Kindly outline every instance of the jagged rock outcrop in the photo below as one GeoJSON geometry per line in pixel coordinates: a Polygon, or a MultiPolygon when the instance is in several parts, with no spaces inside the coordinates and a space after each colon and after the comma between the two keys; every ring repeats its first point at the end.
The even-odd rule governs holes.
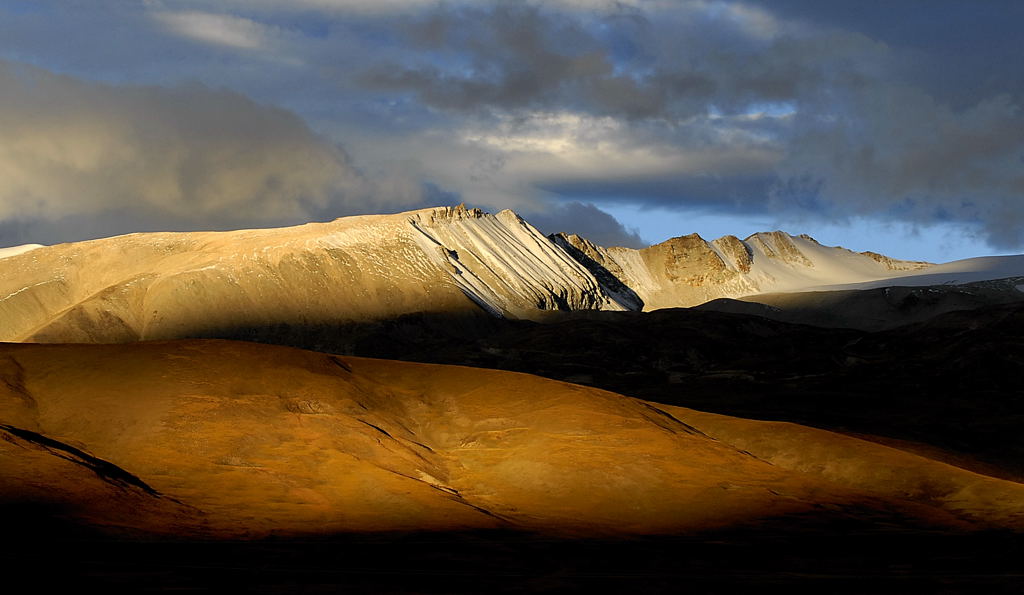
{"type": "MultiPolygon", "coordinates": [[[[928,263],[903,261],[866,253],[860,254],[838,247],[824,247],[807,235],[793,236],[780,231],[755,233],[744,240],[728,235],[709,242],[695,234],[673,238],[641,250],[618,247],[605,248],[591,244],[582,238],[557,234],[552,238],[557,242],[570,243],[587,257],[580,262],[597,262],[620,283],[634,291],[647,310],[669,307],[687,307],[724,297],[737,297],[773,291],[798,291],[829,284],[862,282],[892,277],[894,272],[908,272],[927,267],[928,263]]],[[[601,281],[607,287],[613,284],[601,281]]]]}
{"type": "Polygon", "coordinates": [[[551,240],[588,269],[610,295],[616,296],[617,301],[632,310],[641,310],[644,306],[643,302],[635,292],[620,279],[625,277],[622,269],[616,261],[605,256],[604,249],[594,244],[585,238],[575,234],[558,233],[550,236],[551,240]]]}
{"type": "Polygon", "coordinates": [[[907,261],[899,260],[871,251],[864,251],[859,253],[870,258],[883,265],[890,270],[895,271],[908,271],[917,270],[928,267],[930,263],[919,261],[907,261]]]}

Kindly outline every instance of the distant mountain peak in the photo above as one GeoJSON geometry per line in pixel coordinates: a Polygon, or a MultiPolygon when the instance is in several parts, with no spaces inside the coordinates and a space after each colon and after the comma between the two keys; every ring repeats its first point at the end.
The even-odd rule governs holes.
{"type": "Polygon", "coordinates": [[[824,246],[807,234],[794,236],[780,230],[753,233],[743,240],[729,234],[708,242],[696,233],[678,236],[639,250],[617,247],[605,248],[575,234],[556,234],[557,240],[573,246],[579,253],[573,253],[599,280],[612,276],[616,282],[604,284],[609,291],[623,287],[631,289],[647,309],[696,305],[719,297],[739,297],[767,292],[803,290],[822,285],[862,282],[892,277],[893,273],[913,271],[930,265],[926,263],[902,261],[873,253],[858,254],[842,248],[824,246]]]}

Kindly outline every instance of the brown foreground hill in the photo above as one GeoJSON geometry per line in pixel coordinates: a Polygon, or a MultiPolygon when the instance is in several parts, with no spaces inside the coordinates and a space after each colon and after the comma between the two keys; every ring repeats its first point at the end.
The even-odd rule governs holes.
{"type": "Polygon", "coordinates": [[[980,475],[893,448],[796,425],[758,422],[654,404],[599,390],[512,372],[334,356],[282,347],[221,341],[179,341],[121,345],[5,345],[0,351],[0,412],[2,496],[7,502],[41,502],[65,511],[69,518],[113,531],[212,537],[293,536],[375,531],[501,528],[576,535],[673,534],[810,512],[822,507],[891,513],[919,523],[946,528],[1024,528],[1024,485],[980,475]]]}
{"type": "Polygon", "coordinates": [[[693,309],[666,309],[648,313],[604,312],[542,324],[525,321],[490,321],[486,324],[421,316],[341,331],[326,346],[364,356],[510,370],[590,386],[655,402],[745,418],[786,421],[858,436],[914,450],[983,473],[1019,481],[1024,480],[1024,391],[1019,380],[1024,374],[1024,304],[1017,303],[948,312],[919,323],[877,332],[794,324],[753,315],[693,309]]]}
{"type": "MultiPolygon", "coordinates": [[[[556,540],[605,540],[652,549],[650,539],[683,538],[733,531],[755,536],[780,530],[830,536],[831,556],[862,540],[865,529],[891,536],[934,535],[1004,535],[988,546],[1024,530],[1024,485],[975,473],[892,447],[795,424],[760,422],[651,403],[600,390],[511,372],[328,355],[283,347],[224,341],[194,340],[123,345],[2,345],[0,351],[0,498],[10,543],[65,538],[73,526],[114,549],[128,543],[200,543],[185,549],[189,556],[214,544],[273,543],[276,557],[284,545],[348,536],[466,535],[473,530],[529,538],[530,547],[503,539],[501,548],[533,547],[556,540]]],[[[105,573],[120,576],[135,563],[134,554],[120,550],[116,558],[102,557],[105,573]]],[[[267,558],[234,552],[229,565],[250,568],[264,564],[267,558]]],[[[380,548],[380,555],[427,555],[416,545],[380,548]]],[[[358,558],[364,564],[403,567],[404,561],[358,558]]],[[[76,546],[76,558],[99,550],[89,540],[76,546]]],[[[799,564],[824,553],[802,552],[799,564]]],[[[522,557],[503,548],[501,555],[514,561],[522,557]]],[[[760,551],[767,561],[782,554],[760,551]]]]}

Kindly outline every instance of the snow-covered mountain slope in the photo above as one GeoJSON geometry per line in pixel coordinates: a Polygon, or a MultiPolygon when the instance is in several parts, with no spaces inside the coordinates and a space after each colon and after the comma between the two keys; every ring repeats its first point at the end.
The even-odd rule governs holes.
{"type": "Polygon", "coordinates": [[[857,283],[833,284],[810,289],[819,290],[870,289],[895,285],[915,287],[938,285],[961,285],[997,279],[1005,279],[1015,277],[1024,277],[1024,255],[1012,255],[969,258],[936,265],[920,270],[909,271],[895,279],[887,279],[857,283]]]}
{"type": "Polygon", "coordinates": [[[37,244],[23,244],[25,245],[13,246],[4,248],[0,248],[0,259],[18,255],[44,246],[37,244]]]}
{"type": "Polygon", "coordinates": [[[814,286],[863,282],[890,278],[924,270],[931,270],[929,263],[895,260],[872,252],[856,253],[844,248],[823,246],[808,236],[793,236],[777,231],[754,234],[744,240],[729,235],[708,242],[696,234],[679,237],[639,250],[619,247],[603,248],[575,235],[558,234],[551,236],[553,240],[589,267],[610,293],[622,293],[620,285],[627,287],[642,301],[645,310],[696,305],[721,297],[736,297],[768,292],[802,291],[814,286]],[[611,283],[604,281],[608,274],[615,278],[611,283]]]}
{"type": "Polygon", "coordinates": [[[0,341],[113,342],[176,337],[225,335],[236,329],[303,329],[387,319],[407,313],[479,311],[510,317],[529,318],[551,309],[624,309],[585,268],[510,210],[493,215],[460,206],[419,210],[401,214],[351,217],[287,228],[218,232],[134,234],[84,242],[43,247],[0,260],[0,341]]]}

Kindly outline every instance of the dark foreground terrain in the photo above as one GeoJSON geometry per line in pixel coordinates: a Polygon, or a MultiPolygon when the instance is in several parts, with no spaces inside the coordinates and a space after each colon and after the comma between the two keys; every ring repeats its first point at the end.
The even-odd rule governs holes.
{"type": "Polygon", "coordinates": [[[361,535],[311,539],[232,541],[109,539],[65,527],[31,528],[29,534],[8,533],[4,567],[5,581],[37,590],[94,588],[107,593],[188,592],[211,593],[563,593],[589,592],[706,593],[790,592],[809,593],[1019,593],[1024,583],[1024,537],[1017,533],[991,532],[960,534],[828,519],[789,519],[769,525],[697,535],[577,540],[546,538],[528,534],[494,532],[361,535]]]}
{"type": "MultiPolygon", "coordinates": [[[[96,587],[108,592],[400,593],[559,592],[593,591],[734,593],[758,590],[827,593],[1018,593],[1024,589],[1024,533],[1010,529],[940,526],[896,508],[814,505],[810,511],[667,535],[557,537],[519,528],[464,530],[346,532],[305,537],[183,537],[79,524],[75,507],[50,507],[8,499],[3,506],[5,552],[2,564],[7,582],[39,589],[96,587]]],[[[478,318],[414,316],[384,323],[340,329],[235,329],[223,335],[272,342],[274,334],[322,351],[519,371],[595,387],[659,403],[748,418],[789,421],[852,435],[993,477],[1019,482],[1024,476],[1024,305],[1010,304],[946,313],[909,325],[876,332],[794,324],[751,315],[680,309],[647,313],[601,313],[543,324],[478,318]]],[[[248,398],[260,388],[245,388],[255,370],[264,375],[282,359],[270,353],[266,363],[238,369],[241,389],[227,386],[224,395],[248,398]]],[[[360,422],[366,445],[401,433],[375,418],[360,422]]],[[[50,454],[71,454],[102,470],[103,459],[87,460],[91,444],[85,438],[50,454]]],[[[286,411],[319,415],[305,394],[286,411]]],[[[325,359],[317,378],[349,373],[325,359]]],[[[231,473],[247,473],[249,462],[230,460],[231,473]]],[[[8,450],[19,453],[24,446],[12,438],[8,450]]],[[[631,458],[625,467],[639,468],[643,463],[631,458]]],[[[7,383],[12,395],[25,388],[7,383]]],[[[876,471],[859,469],[866,478],[876,471]]]]}

